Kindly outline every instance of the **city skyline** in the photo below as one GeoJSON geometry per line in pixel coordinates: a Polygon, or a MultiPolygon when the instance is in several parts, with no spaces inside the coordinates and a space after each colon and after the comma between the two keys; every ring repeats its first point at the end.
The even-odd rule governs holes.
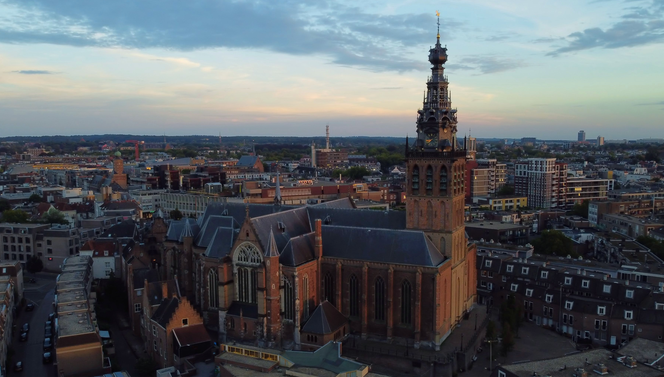
{"type": "Polygon", "coordinates": [[[441,42],[449,47],[447,67],[453,106],[459,108],[459,133],[481,137],[559,139],[573,140],[579,130],[585,129],[588,141],[601,135],[607,139],[661,138],[664,99],[657,90],[663,77],[658,63],[663,59],[664,4],[660,1],[617,1],[597,0],[579,4],[571,0],[542,5],[524,1],[496,2],[477,0],[457,4],[432,2],[364,4],[360,7],[338,0],[314,6],[294,1],[280,3],[166,2],[117,2],[101,5],[80,1],[58,4],[38,0],[0,1],[0,123],[4,136],[111,133],[187,135],[191,134],[320,136],[325,124],[330,124],[333,136],[403,136],[414,133],[416,111],[422,104],[423,82],[430,73],[426,58],[436,36],[436,9],[441,12],[441,42]]]}

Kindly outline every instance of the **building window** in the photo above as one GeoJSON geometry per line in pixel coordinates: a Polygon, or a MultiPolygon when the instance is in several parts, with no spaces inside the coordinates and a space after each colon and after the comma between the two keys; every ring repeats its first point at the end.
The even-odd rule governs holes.
{"type": "Polygon", "coordinates": [[[155,336],[156,336],[156,326],[154,325],[152,325],[152,335],[155,336]]]}
{"type": "Polygon", "coordinates": [[[571,285],[572,283],[572,277],[565,277],[564,284],[567,285],[571,285]]]}
{"type": "Polygon", "coordinates": [[[582,287],[585,288],[589,288],[589,285],[590,281],[588,280],[582,280],[582,287]]]}
{"type": "Polygon", "coordinates": [[[511,284],[511,291],[516,292],[518,288],[518,284],[511,284]]]}
{"type": "Polygon", "coordinates": [[[553,299],[553,295],[551,294],[546,294],[545,299],[545,300],[547,303],[551,303],[553,299]]]}
{"type": "Polygon", "coordinates": [[[541,271],[541,278],[543,279],[547,279],[548,277],[548,271],[541,271]]]}
{"type": "Polygon", "coordinates": [[[563,314],[562,317],[562,321],[565,325],[567,322],[567,316],[568,318],[567,314],[563,314]]]}
{"type": "Polygon", "coordinates": [[[218,277],[216,272],[214,269],[210,269],[208,273],[208,303],[209,307],[214,308],[218,307],[218,277]]]}
{"type": "Polygon", "coordinates": [[[491,283],[487,283],[487,289],[491,291],[493,288],[493,284],[491,283]]]}
{"type": "Polygon", "coordinates": [[[629,324],[628,327],[628,335],[634,335],[634,331],[635,325],[631,324],[629,324]]]}
{"type": "Polygon", "coordinates": [[[502,371],[498,371],[498,377],[506,377],[506,373],[502,371]]]}
{"type": "Polygon", "coordinates": [[[419,166],[415,165],[412,170],[411,178],[412,182],[411,183],[412,190],[415,194],[419,189],[419,166]]]}
{"type": "Polygon", "coordinates": [[[506,276],[502,276],[501,278],[502,282],[506,282],[507,278],[506,280],[506,276]]]}
{"type": "Polygon", "coordinates": [[[529,267],[522,267],[522,275],[527,275],[529,272],[529,267]]]}
{"type": "Polygon", "coordinates": [[[109,251],[108,250],[104,250],[104,256],[108,256],[109,255],[109,251]]]}
{"type": "Polygon", "coordinates": [[[606,315],[606,306],[598,306],[597,309],[597,313],[602,316],[606,315]]]}
{"type": "Polygon", "coordinates": [[[448,177],[447,170],[445,166],[442,166],[440,170],[439,176],[440,184],[439,188],[439,192],[441,196],[446,196],[447,194],[447,185],[448,177]]]}
{"type": "Polygon", "coordinates": [[[45,242],[47,242],[47,246],[48,244],[49,246],[52,245],[52,240],[49,239],[45,242]]]}
{"type": "MultiPolygon", "coordinates": [[[[622,324],[621,329],[621,331],[622,335],[626,335],[627,333],[627,324],[622,324]]],[[[596,322],[598,322],[597,320],[596,322]]]]}
{"type": "Polygon", "coordinates": [[[526,296],[528,297],[532,297],[533,291],[533,289],[526,289],[526,296]]]}
{"type": "Polygon", "coordinates": [[[137,313],[141,312],[141,305],[140,303],[136,303],[135,305],[134,303],[134,309],[135,313],[137,313]]]}
{"type": "Polygon", "coordinates": [[[632,320],[633,318],[633,311],[627,311],[626,309],[625,314],[625,319],[628,320],[632,320]]]}
{"type": "Polygon", "coordinates": [[[153,340],[153,347],[154,351],[157,351],[157,341],[155,340],[153,340]]]}
{"type": "Polygon", "coordinates": [[[609,284],[605,284],[603,287],[603,292],[606,293],[611,293],[611,285],[609,284]]]}
{"type": "Polygon", "coordinates": [[[509,273],[513,272],[513,267],[515,266],[511,265],[507,265],[506,270],[506,272],[510,272],[509,273]]]}
{"type": "Polygon", "coordinates": [[[284,277],[284,318],[288,320],[294,320],[295,304],[294,293],[294,289],[290,279],[284,277]]]}
{"type": "Polygon", "coordinates": [[[485,263],[485,267],[491,267],[492,261],[493,260],[486,260],[485,263]]]}
{"type": "Polygon", "coordinates": [[[3,245],[3,250],[5,251],[9,251],[9,245],[3,245]]]}
{"type": "Polygon", "coordinates": [[[23,254],[19,254],[19,260],[22,261],[24,260],[24,255],[23,254]]]}
{"type": "Polygon", "coordinates": [[[182,327],[184,327],[188,326],[189,322],[188,324],[188,318],[183,318],[181,322],[182,322],[182,327]]]}
{"type": "Polygon", "coordinates": [[[410,281],[404,280],[401,286],[401,324],[411,324],[412,319],[411,294],[412,296],[410,281]]]}
{"type": "Polygon", "coordinates": [[[324,289],[325,299],[334,305],[335,305],[335,300],[334,296],[335,290],[335,282],[334,275],[330,272],[329,271],[325,274],[324,283],[324,289]]]}
{"type": "Polygon", "coordinates": [[[254,268],[242,267],[238,269],[238,276],[239,284],[238,291],[239,295],[238,299],[240,302],[251,303],[257,303],[257,277],[254,268]]]}
{"type": "Polygon", "coordinates": [[[52,248],[47,248],[47,254],[53,254],[53,252],[52,248]]]}
{"type": "Polygon", "coordinates": [[[17,258],[16,254],[12,254],[12,260],[17,260],[17,258]]]}
{"type": "Polygon", "coordinates": [[[385,321],[385,285],[384,281],[381,277],[377,277],[375,281],[375,293],[374,302],[375,306],[374,311],[375,309],[375,320],[381,321],[385,321]]]}
{"type": "Polygon", "coordinates": [[[4,258],[5,260],[9,260],[9,253],[4,253],[4,258]]]}
{"type": "Polygon", "coordinates": [[[633,298],[634,291],[632,290],[626,290],[626,298],[631,298],[629,299],[633,298]]]}
{"type": "Polygon", "coordinates": [[[565,301],[565,309],[568,310],[572,310],[573,306],[573,301],[565,301]]]}
{"type": "Polygon", "coordinates": [[[573,315],[569,315],[569,324],[572,325],[574,324],[574,317],[573,315]]]}
{"type": "Polygon", "coordinates": [[[357,317],[360,313],[359,309],[360,305],[359,298],[360,300],[359,287],[359,283],[357,277],[353,274],[350,279],[349,289],[350,297],[349,307],[350,311],[350,316],[357,317]]]}
{"type": "Polygon", "coordinates": [[[109,262],[105,262],[105,267],[111,267],[111,263],[109,262]]]}
{"type": "Polygon", "coordinates": [[[31,252],[31,246],[27,245],[24,247],[26,248],[26,252],[31,252]]]}

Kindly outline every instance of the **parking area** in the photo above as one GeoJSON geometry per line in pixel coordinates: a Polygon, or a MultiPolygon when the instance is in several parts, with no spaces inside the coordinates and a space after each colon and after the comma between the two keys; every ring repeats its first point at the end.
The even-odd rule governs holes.
{"type": "MultiPolygon", "coordinates": [[[[494,360],[492,364],[494,368],[498,365],[505,365],[514,363],[547,359],[556,358],[577,350],[573,341],[570,339],[560,335],[553,331],[543,328],[532,323],[525,322],[519,330],[519,338],[516,339],[516,343],[513,350],[505,357],[499,356],[500,350],[500,344],[494,344],[493,349],[493,356],[494,360]]],[[[485,346],[475,362],[472,369],[462,374],[463,376],[476,377],[486,377],[490,375],[489,366],[489,349],[485,346]]]]}

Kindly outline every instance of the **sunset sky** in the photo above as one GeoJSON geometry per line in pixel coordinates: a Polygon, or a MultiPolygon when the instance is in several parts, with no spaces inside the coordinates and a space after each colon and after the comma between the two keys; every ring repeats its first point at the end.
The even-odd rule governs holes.
{"type": "Polygon", "coordinates": [[[120,0],[106,1],[0,0],[0,136],[116,133],[186,135],[192,134],[322,136],[328,123],[333,136],[404,136],[415,132],[415,121],[429,72],[428,48],[436,42],[436,10],[441,12],[441,41],[448,46],[448,69],[453,105],[458,108],[459,135],[470,133],[477,137],[537,137],[543,139],[575,139],[577,131],[584,128],[589,139],[602,135],[607,139],[664,137],[664,0],[568,0],[546,1],[519,0],[411,1],[306,1],[120,0]]]}

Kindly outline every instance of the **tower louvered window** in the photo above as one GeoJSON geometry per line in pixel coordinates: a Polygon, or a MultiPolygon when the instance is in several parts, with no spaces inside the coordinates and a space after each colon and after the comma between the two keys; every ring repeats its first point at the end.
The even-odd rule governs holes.
{"type": "Polygon", "coordinates": [[[353,274],[351,277],[349,286],[350,300],[349,304],[350,310],[350,316],[355,316],[355,317],[359,316],[359,308],[360,304],[359,299],[360,298],[359,293],[359,283],[357,277],[353,274]]]}
{"type": "Polygon", "coordinates": [[[413,168],[412,173],[412,182],[411,182],[413,194],[416,194],[419,190],[419,179],[420,181],[419,174],[419,168],[416,164],[413,168]]]}
{"type": "Polygon", "coordinates": [[[431,166],[428,166],[426,170],[426,194],[430,196],[433,192],[433,170],[431,166]]]}
{"type": "Polygon", "coordinates": [[[440,190],[440,195],[447,195],[448,174],[447,170],[445,166],[442,166],[440,172],[439,176],[440,180],[440,185],[439,192],[440,190]]]}
{"type": "Polygon", "coordinates": [[[401,286],[401,324],[412,324],[412,316],[411,299],[412,295],[411,286],[408,280],[404,280],[401,286]]]}
{"type": "Polygon", "coordinates": [[[331,272],[327,272],[324,279],[324,289],[325,299],[334,305],[335,305],[334,295],[335,291],[334,289],[335,281],[334,276],[331,272]]]}
{"type": "Polygon", "coordinates": [[[380,321],[385,321],[385,304],[386,300],[385,293],[385,285],[384,280],[380,277],[378,277],[375,282],[375,320],[380,321]]]}
{"type": "Polygon", "coordinates": [[[284,281],[284,318],[288,320],[294,320],[295,307],[294,290],[293,286],[290,280],[287,277],[284,281]]]}

